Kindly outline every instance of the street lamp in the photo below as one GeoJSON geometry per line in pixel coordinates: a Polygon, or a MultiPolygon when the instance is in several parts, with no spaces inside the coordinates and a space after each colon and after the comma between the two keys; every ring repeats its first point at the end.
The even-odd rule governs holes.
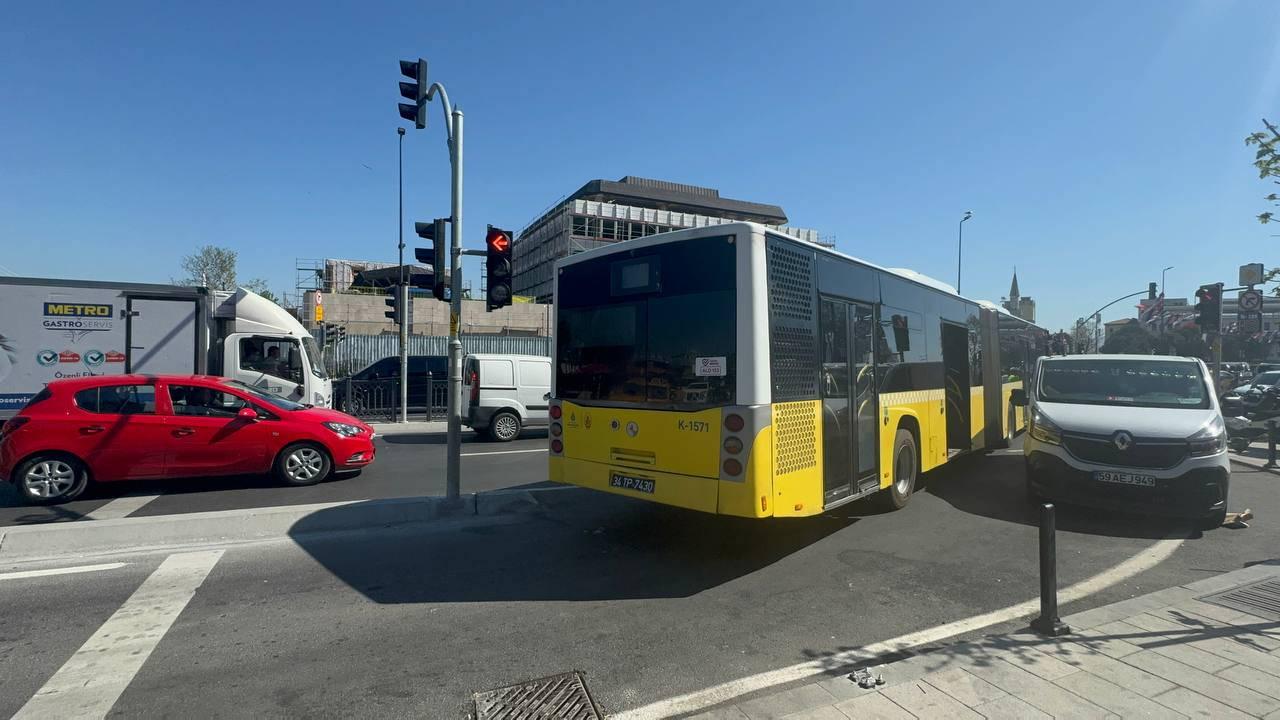
{"type": "Polygon", "coordinates": [[[957,294],[960,294],[961,284],[962,249],[963,247],[963,223],[973,216],[973,211],[966,210],[963,215],[959,223],[958,242],[957,277],[956,290],[957,294]]]}
{"type": "Polygon", "coordinates": [[[1163,268],[1161,276],[1160,294],[1163,297],[1165,293],[1165,275],[1169,269],[1175,269],[1174,266],[1169,266],[1164,268],[1163,268]]]}

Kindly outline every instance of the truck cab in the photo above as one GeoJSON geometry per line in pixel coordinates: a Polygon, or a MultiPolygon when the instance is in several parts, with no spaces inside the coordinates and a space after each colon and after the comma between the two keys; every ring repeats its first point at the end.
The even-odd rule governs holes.
{"type": "Polygon", "coordinates": [[[220,374],[301,403],[330,408],[332,400],[332,384],[325,370],[321,351],[315,340],[295,318],[276,304],[244,289],[233,292],[218,292],[215,317],[220,327],[222,369],[220,374]]]}

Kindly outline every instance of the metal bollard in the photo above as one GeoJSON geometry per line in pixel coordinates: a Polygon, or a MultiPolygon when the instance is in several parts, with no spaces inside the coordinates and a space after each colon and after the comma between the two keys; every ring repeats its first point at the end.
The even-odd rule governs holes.
{"type": "Polygon", "coordinates": [[[1268,459],[1263,468],[1274,468],[1278,467],[1276,460],[1276,431],[1277,429],[1275,420],[1267,420],[1268,434],[1268,459]]]}
{"type": "Polygon", "coordinates": [[[1056,538],[1056,525],[1055,506],[1049,502],[1041,506],[1039,542],[1041,612],[1039,617],[1032,621],[1031,628],[1040,634],[1055,637],[1061,636],[1070,632],[1070,628],[1061,622],[1058,616],[1057,597],[1056,538]]]}

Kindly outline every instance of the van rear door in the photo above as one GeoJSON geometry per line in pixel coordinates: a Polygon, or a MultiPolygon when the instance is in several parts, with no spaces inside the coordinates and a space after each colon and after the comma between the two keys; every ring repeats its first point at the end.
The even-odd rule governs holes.
{"type": "Polygon", "coordinates": [[[524,423],[544,423],[548,421],[548,412],[551,375],[551,367],[549,359],[519,359],[518,364],[518,398],[528,412],[524,423]]]}

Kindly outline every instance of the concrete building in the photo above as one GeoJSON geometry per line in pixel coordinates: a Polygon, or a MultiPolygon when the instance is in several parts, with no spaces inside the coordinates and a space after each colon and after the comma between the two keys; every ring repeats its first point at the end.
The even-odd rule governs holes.
{"type": "MultiPolygon", "coordinates": [[[[460,329],[462,334],[491,334],[517,336],[550,336],[552,327],[552,309],[550,305],[519,303],[491,312],[486,312],[486,302],[479,300],[464,300],[460,329]]],[[[370,335],[398,333],[397,326],[385,315],[387,294],[327,293],[323,295],[324,321],[344,326],[349,334],[370,335]]],[[[411,334],[445,336],[449,333],[449,304],[434,299],[428,291],[414,290],[411,334]]],[[[314,290],[304,293],[303,309],[314,307],[314,290]]],[[[304,313],[303,324],[309,329],[317,327],[313,314],[304,313]]]]}
{"type": "Polygon", "coordinates": [[[1035,323],[1035,301],[1030,297],[1021,297],[1015,268],[1012,280],[1009,296],[1002,301],[1001,305],[1012,314],[1031,323],[1035,323]]]}
{"type": "Polygon", "coordinates": [[[567,256],[616,242],[684,228],[701,227],[746,220],[768,225],[794,237],[828,247],[815,230],[788,227],[786,213],[778,206],[725,198],[715,189],[627,176],[617,181],[597,180],[590,181],[536,219],[516,236],[513,246],[513,290],[516,295],[533,297],[539,302],[551,302],[554,261],[567,256]]]}

